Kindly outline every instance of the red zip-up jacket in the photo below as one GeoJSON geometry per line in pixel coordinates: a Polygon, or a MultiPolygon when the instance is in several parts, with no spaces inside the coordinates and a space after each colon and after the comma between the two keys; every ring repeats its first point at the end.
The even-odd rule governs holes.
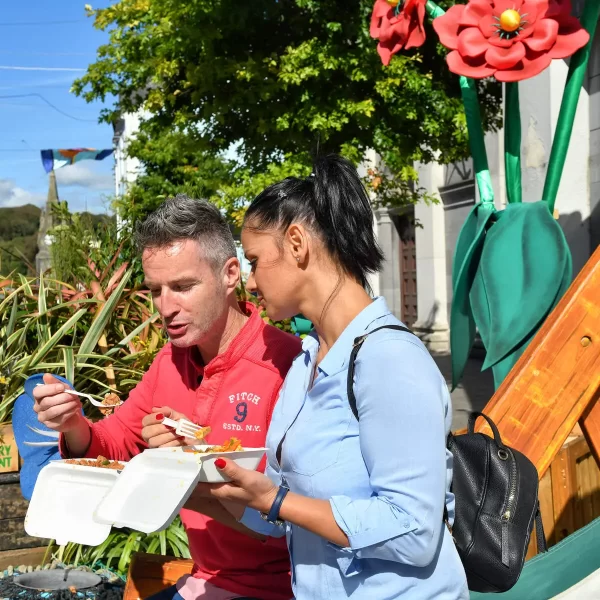
{"type": "MultiPolygon", "coordinates": [[[[203,368],[197,348],[177,348],[169,343],[160,351],[139,384],[132,390],[126,402],[111,416],[90,425],[92,436],[86,457],[104,456],[117,460],[128,460],[148,447],[141,436],[142,418],[151,412],[153,407],[167,406],[187,416],[196,423],[213,428],[207,439],[210,444],[220,444],[234,434],[247,447],[263,447],[272,412],[281,386],[294,357],[301,351],[300,339],[264,323],[255,307],[248,302],[240,306],[250,317],[224,353],[216,357],[203,368]]],[[[289,571],[289,559],[285,538],[269,538],[265,543],[249,537],[196,512],[183,509],[180,514],[188,535],[191,555],[195,564],[193,575],[233,593],[268,600],[289,600],[292,596],[289,571]]],[[[61,453],[66,457],[69,451],[61,438],[61,453]]]]}

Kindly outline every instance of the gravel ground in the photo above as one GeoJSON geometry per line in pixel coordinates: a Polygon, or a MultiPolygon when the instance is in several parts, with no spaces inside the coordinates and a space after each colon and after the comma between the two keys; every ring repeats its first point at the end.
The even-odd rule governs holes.
{"type": "MultiPolygon", "coordinates": [[[[36,600],[40,599],[51,600],[80,600],[84,599],[105,600],[122,600],[124,591],[124,582],[108,570],[102,569],[93,571],[102,577],[102,583],[92,588],[75,592],[67,590],[47,591],[38,591],[25,589],[13,583],[14,577],[24,573],[41,570],[41,567],[22,566],[16,567],[9,567],[4,572],[0,572],[0,600],[36,600]]],[[[44,568],[62,568],[66,566],[55,562],[50,566],[44,568]]],[[[77,569],[91,571],[91,569],[84,567],[77,567],[77,569]]]]}

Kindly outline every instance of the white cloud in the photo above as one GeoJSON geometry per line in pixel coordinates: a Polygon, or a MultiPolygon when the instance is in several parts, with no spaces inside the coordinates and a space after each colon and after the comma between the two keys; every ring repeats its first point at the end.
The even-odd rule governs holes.
{"type": "Polygon", "coordinates": [[[94,171],[83,163],[77,163],[56,170],[56,177],[59,189],[59,196],[61,187],[79,186],[93,190],[112,191],[114,187],[114,179],[112,173],[105,173],[94,171]]]}
{"type": "Polygon", "coordinates": [[[30,192],[17,186],[14,180],[8,179],[0,179],[0,207],[14,207],[29,204],[33,204],[41,207],[46,201],[46,196],[43,194],[30,192]]]}

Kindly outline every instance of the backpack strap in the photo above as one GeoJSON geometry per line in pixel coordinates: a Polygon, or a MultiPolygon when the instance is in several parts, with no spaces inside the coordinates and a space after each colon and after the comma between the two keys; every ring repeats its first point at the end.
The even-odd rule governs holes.
{"type": "Polygon", "coordinates": [[[411,330],[403,326],[395,325],[384,325],[373,330],[361,336],[355,338],[350,358],[347,379],[347,394],[350,407],[357,421],[359,420],[359,416],[356,403],[356,399],[353,390],[356,357],[362,345],[368,336],[382,329],[388,329],[407,332],[415,335],[411,330]]]}

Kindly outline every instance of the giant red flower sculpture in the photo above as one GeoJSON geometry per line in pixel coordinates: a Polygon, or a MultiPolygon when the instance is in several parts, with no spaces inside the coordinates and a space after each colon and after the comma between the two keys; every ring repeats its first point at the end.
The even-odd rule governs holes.
{"type": "Polygon", "coordinates": [[[424,24],[426,0],[376,0],[371,19],[370,33],[372,37],[379,40],[378,51],[384,65],[388,65],[392,56],[402,49],[408,49],[422,45],[425,40],[424,24]]]}
{"type": "Polygon", "coordinates": [[[448,68],[454,73],[472,78],[482,78],[492,76],[502,82],[514,82],[535,76],[548,67],[552,59],[567,58],[589,41],[589,35],[576,18],[571,16],[571,0],[471,0],[467,5],[454,5],[443,15],[433,21],[433,25],[443,45],[452,50],[447,57],[448,68]]]}

